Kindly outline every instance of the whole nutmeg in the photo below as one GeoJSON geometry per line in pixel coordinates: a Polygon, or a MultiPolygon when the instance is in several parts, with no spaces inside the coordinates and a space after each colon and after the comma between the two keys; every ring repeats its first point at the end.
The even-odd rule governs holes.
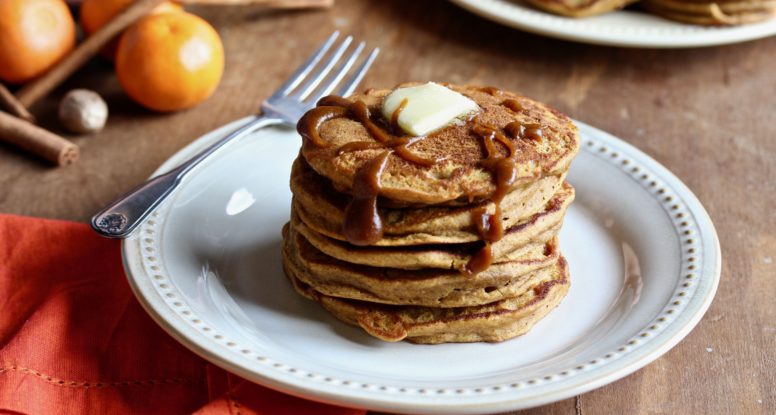
{"type": "Polygon", "coordinates": [[[58,113],[59,118],[64,127],[71,132],[81,134],[95,132],[101,130],[105,125],[108,115],[108,109],[107,105],[100,95],[93,91],[85,89],[75,89],[68,92],[60,102],[58,113]]]}

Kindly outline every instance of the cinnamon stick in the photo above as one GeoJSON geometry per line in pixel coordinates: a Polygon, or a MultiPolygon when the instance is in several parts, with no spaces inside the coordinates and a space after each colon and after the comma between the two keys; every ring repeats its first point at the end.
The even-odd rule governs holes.
{"type": "Polygon", "coordinates": [[[0,104],[5,110],[14,115],[30,122],[34,122],[34,117],[16,98],[3,84],[0,84],[0,104]]]}
{"type": "Polygon", "coordinates": [[[330,7],[334,4],[334,0],[177,0],[178,3],[188,4],[205,5],[263,5],[270,8],[283,9],[314,8],[323,8],[330,7]]]}
{"type": "Polygon", "coordinates": [[[0,112],[0,140],[10,143],[26,150],[60,166],[72,163],[78,159],[79,155],[79,148],[71,142],[57,135],[26,121],[3,112],[0,112]]]}
{"type": "Polygon", "coordinates": [[[25,85],[16,95],[19,101],[27,108],[49,93],[88,61],[111,40],[130,25],[139,19],[165,0],[137,0],[127,7],[93,35],[87,38],[63,59],[41,77],[25,85]]]}

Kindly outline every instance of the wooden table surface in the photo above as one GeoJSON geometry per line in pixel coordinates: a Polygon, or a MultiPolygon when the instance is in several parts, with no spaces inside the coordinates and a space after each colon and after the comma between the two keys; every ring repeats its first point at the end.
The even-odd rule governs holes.
{"type": "Polygon", "coordinates": [[[362,86],[391,86],[407,80],[433,80],[464,84],[492,85],[518,91],[550,104],[576,118],[626,139],[668,167],[693,190],[713,218],[721,241],[723,257],[722,279],[717,296],[703,320],[685,340],[652,364],[623,379],[579,397],[525,412],[532,414],[722,414],[776,414],[776,276],[776,76],[776,38],[723,47],[688,50],[637,50],[583,45],[538,37],[497,25],[470,14],[445,1],[379,1],[339,0],[329,11],[274,12],[248,7],[216,7],[193,9],[218,28],[226,47],[226,73],[213,98],[193,109],[169,115],[151,114],[124,97],[108,64],[96,60],[71,79],[56,94],[33,109],[46,125],[56,129],[52,116],[57,98],[70,87],[87,87],[99,91],[108,101],[111,113],[108,127],[97,135],[73,138],[83,151],[76,165],[54,169],[0,143],[0,212],[84,221],[102,205],[140,182],[174,152],[205,132],[255,111],[259,102],[335,28],[384,49],[362,86]]]}

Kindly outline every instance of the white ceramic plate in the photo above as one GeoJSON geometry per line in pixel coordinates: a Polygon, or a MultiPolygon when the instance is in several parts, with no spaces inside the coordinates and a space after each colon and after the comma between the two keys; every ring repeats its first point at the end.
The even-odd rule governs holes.
{"type": "Polygon", "coordinates": [[[776,20],[754,24],[730,27],[709,27],[679,23],[641,12],[624,10],[586,18],[576,19],[559,16],[537,10],[517,0],[450,0],[454,3],[478,15],[505,25],[547,36],[563,39],[595,44],[629,47],[674,48],[710,46],[741,42],[766,37],[776,34],[776,20]]]}
{"type": "MultiPolygon", "coordinates": [[[[717,237],[709,217],[693,194],[669,171],[633,147],[605,133],[580,123],[584,143],[568,178],[577,190],[577,200],[569,210],[561,237],[561,247],[570,264],[572,286],[563,303],[523,337],[497,344],[450,344],[430,346],[382,342],[331,317],[316,304],[294,294],[280,267],[280,230],[289,217],[290,196],[288,185],[291,164],[301,141],[293,130],[269,129],[254,134],[201,166],[159,210],[122,245],[125,265],[132,288],[152,317],[175,338],[208,360],[253,381],[295,395],[331,403],[396,412],[431,413],[488,413],[531,407],[574,396],[625,376],[661,356],[689,333],[711,303],[720,277],[720,255],[717,237]]],[[[171,157],[156,173],[167,170],[212,140],[237,127],[244,119],[208,134],[171,157]]]]}

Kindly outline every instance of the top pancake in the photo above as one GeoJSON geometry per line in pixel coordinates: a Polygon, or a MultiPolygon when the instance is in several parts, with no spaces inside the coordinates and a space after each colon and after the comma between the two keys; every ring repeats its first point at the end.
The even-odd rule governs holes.
{"type": "MultiPolygon", "coordinates": [[[[538,124],[542,126],[542,138],[537,140],[520,138],[512,139],[517,150],[516,158],[517,174],[513,186],[520,186],[545,176],[561,174],[567,170],[579,147],[579,139],[577,129],[568,117],[545,105],[514,93],[487,88],[446,86],[470,98],[480,106],[481,110],[473,121],[455,124],[433,133],[408,148],[421,157],[443,159],[428,168],[405,160],[395,154],[390,156],[380,179],[382,197],[402,203],[417,204],[459,204],[488,199],[496,189],[492,174],[480,164],[486,155],[483,139],[472,131],[473,122],[491,127],[503,133],[506,125],[514,121],[525,125],[538,124]],[[523,109],[513,110],[502,104],[507,99],[516,100],[523,109]]],[[[346,193],[350,192],[356,170],[386,151],[382,149],[368,149],[338,154],[338,149],[345,144],[355,142],[377,142],[360,122],[344,117],[324,121],[318,131],[326,147],[318,147],[309,140],[303,140],[302,154],[312,168],[321,175],[331,180],[337,189],[346,193]]],[[[387,121],[383,120],[380,109],[383,99],[392,90],[371,90],[348,98],[353,102],[361,99],[368,107],[376,123],[387,125],[387,121]]],[[[496,147],[503,157],[509,152],[503,144],[497,142],[496,147]]]]}

